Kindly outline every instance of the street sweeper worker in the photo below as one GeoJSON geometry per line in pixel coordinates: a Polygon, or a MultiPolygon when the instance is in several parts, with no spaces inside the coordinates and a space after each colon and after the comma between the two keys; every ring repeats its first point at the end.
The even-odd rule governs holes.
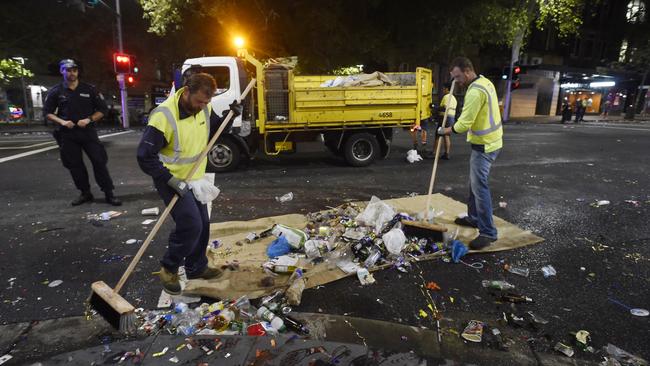
{"type": "Polygon", "coordinates": [[[455,223],[459,225],[478,228],[480,235],[470,242],[470,248],[477,250],[487,247],[497,240],[497,231],[493,221],[491,194],[488,182],[491,167],[499,154],[503,145],[502,138],[503,132],[497,96],[494,85],[488,79],[481,75],[477,75],[470,60],[464,57],[458,57],[451,62],[451,76],[461,85],[467,87],[462,113],[459,118],[452,127],[438,129],[438,134],[463,133],[467,132],[467,140],[471,145],[469,181],[468,216],[463,218],[456,218],[455,223]]]}
{"type": "MultiPolygon", "coordinates": [[[[160,278],[164,291],[174,296],[181,293],[178,271],[183,264],[188,279],[216,279],[222,274],[219,269],[209,267],[206,252],[209,239],[209,223],[207,203],[215,199],[219,192],[212,182],[204,179],[207,161],[204,157],[194,175],[188,179],[188,175],[212,136],[218,129],[223,119],[213,112],[210,102],[217,88],[214,78],[207,73],[194,73],[187,78],[184,86],[173,93],[151,113],[148,123],[138,147],[137,156],[138,162],[142,170],[153,178],[153,182],[160,196],[167,206],[176,193],[179,198],[171,213],[176,225],[169,237],[168,247],[161,261],[160,278]]],[[[242,106],[235,101],[229,107],[236,116],[241,114],[242,106]]]]}

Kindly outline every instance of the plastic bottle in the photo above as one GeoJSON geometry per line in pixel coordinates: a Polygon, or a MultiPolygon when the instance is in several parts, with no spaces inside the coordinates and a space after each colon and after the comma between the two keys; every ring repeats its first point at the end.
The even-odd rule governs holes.
{"type": "Polygon", "coordinates": [[[522,276],[527,277],[529,276],[529,269],[521,266],[512,265],[508,264],[504,264],[504,269],[509,272],[512,273],[522,276]]]}
{"type": "Polygon", "coordinates": [[[291,192],[288,193],[283,195],[279,197],[275,197],[277,202],[284,203],[290,201],[293,199],[293,193],[291,192]]]}
{"type": "Polygon", "coordinates": [[[373,246],[367,259],[365,260],[364,265],[367,268],[374,266],[381,256],[381,253],[379,249],[373,246]]]}
{"type": "Polygon", "coordinates": [[[257,317],[268,322],[270,322],[277,316],[265,306],[261,306],[258,310],[257,313],[257,317]]]}
{"type": "Polygon", "coordinates": [[[286,331],[286,328],[284,322],[282,318],[276,316],[276,317],[273,318],[270,323],[273,328],[280,332],[282,332],[286,331]]]}
{"type": "Polygon", "coordinates": [[[185,303],[181,302],[177,304],[176,304],[174,308],[175,312],[178,313],[183,313],[188,310],[188,305],[185,303]]]}
{"type": "Polygon", "coordinates": [[[483,280],[481,285],[485,288],[493,289],[498,290],[511,290],[515,288],[515,286],[505,281],[497,280],[483,280]]]}

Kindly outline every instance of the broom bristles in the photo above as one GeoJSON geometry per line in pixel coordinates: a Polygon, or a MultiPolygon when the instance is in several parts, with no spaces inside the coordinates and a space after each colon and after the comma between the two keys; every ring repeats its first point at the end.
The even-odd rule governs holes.
{"type": "Polygon", "coordinates": [[[135,309],[134,307],[102,281],[99,281],[92,284],[92,293],[89,300],[89,305],[93,308],[110,324],[121,332],[128,333],[135,331],[135,322],[136,318],[134,313],[135,309]]]}

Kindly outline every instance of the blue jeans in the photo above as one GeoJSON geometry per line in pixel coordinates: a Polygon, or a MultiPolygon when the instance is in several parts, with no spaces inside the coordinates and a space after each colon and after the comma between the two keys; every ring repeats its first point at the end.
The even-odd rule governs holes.
{"type": "Polygon", "coordinates": [[[477,225],[479,230],[480,235],[493,239],[497,239],[497,231],[493,221],[492,214],[493,210],[492,208],[491,195],[488,182],[491,166],[498,156],[500,149],[494,152],[486,153],[472,149],[470,160],[470,171],[469,175],[470,181],[468,205],[468,211],[469,219],[477,225]]]}
{"type": "MultiPolygon", "coordinates": [[[[181,265],[185,264],[185,271],[188,276],[198,276],[204,271],[208,263],[206,255],[206,250],[209,240],[209,221],[207,209],[207,205],[203,204],[195,198],[191,190],[178,200],[171,212],[176,225],[175,229],[170,233],[168,247],[161,261],[162,265],[168,270],[175,273],[181,265]]],[[[165,182],[156,182],[156,189],[167,206],[175,193],[165,182]]]]}

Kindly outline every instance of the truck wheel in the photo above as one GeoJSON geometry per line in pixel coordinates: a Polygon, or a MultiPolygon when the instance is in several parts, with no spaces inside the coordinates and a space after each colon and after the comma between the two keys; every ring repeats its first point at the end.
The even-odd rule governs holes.
{"type": "Polygon", "coordinates": [[[241,151],[239,146],[236,142],[229,138],[226,138],[218,140],[207,155],[209,164],[214,172],[225,172],[235,170],[239,164],[241,159],[241,151]]]}
{"type": "Polygon", "coordinates": [[[371,164],[376,159],[379,154],[379,145],[375,136],[369,133],[357,133],[348,138],[345,143],[344,149],[345,159],[350,165],[358,167],[367,166],[371,164]]]}

